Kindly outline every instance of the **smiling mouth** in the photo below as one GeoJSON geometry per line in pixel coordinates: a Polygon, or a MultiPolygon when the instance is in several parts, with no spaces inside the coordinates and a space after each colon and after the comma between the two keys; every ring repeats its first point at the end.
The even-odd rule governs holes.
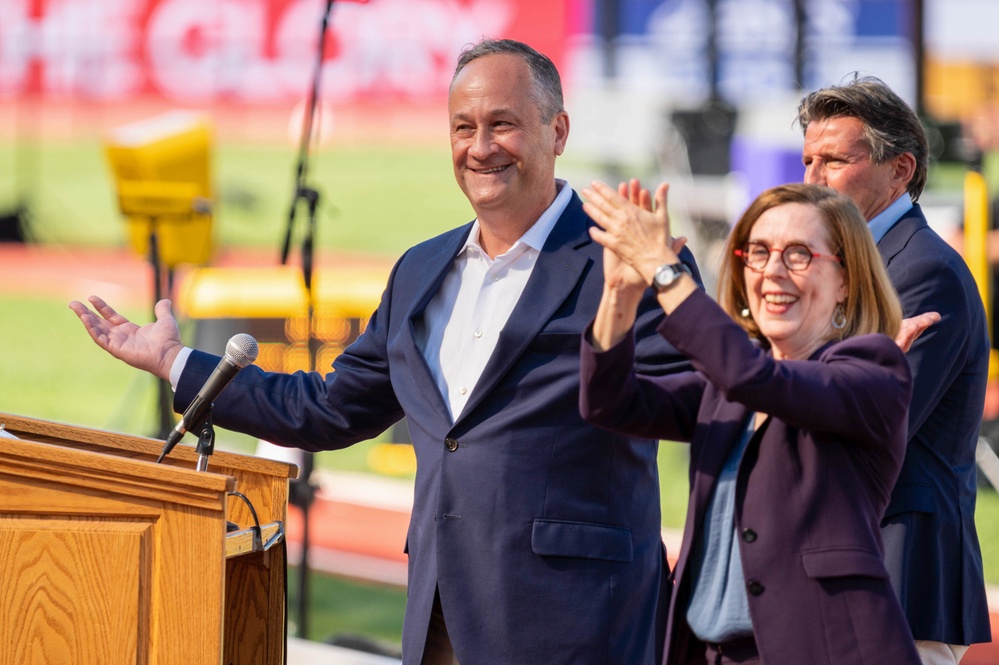
{"type": "Polygon", "coordinates": [[[470,169],[474,172],[481,175],[487,175],[501,172],[507,169],[510,165],[505,165],[484,169],[470,169]]]}
{"type": "Polygon", "coordinates": [[[799,297],[788,294],[766,294],[763,297],[767,309],[772,312],[786,312],[790,306],[797,302],[799,297]]]}

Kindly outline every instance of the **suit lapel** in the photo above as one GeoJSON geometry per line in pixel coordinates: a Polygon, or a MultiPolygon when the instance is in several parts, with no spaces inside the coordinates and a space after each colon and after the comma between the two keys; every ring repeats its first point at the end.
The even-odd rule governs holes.
{"type": "Polygon", "coordinates": [[[425,262],[422,271],[415,279],[422,289],[413,300],[414,305],[408,316],[404,347],[407,366],[414,375],[414,380],[424,386],[425,393],[436,395],[435,406],[446,421],[451,421],[450,410],[443,395],[440,391],[417,341],[417,328],[421,325],[426,309],[440,288],[458,253],[464,245],[473,224],[469,223],[448,237],[441,244],[438,252],[425,262]]]}
{"type": "Polygon", "coordinates": [[[496,347],[458,420],[473,412],[478,404],[483,401],[512,366],[523,354],[525,350],[577,285],[591,259],[577,249],[592,242],[587,231],[588,218],[582,210],[582,203],[574,192],[571,200],[549,235],[522,294],[499,336],[496,347]]]}
{"type": "Polygon", "coordinates": [[[895,223],[881,239],[877,246],[886,267],[890,264],[894,257],[902,251],[915,233],[923,228],[929,227],[918,203],[914,204],[912,208],[895,223]]]}

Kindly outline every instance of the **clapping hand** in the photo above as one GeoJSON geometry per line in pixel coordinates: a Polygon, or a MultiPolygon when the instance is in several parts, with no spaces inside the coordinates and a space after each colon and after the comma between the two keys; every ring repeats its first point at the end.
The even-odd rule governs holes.
{"type": "Polygon", "coordinates": [[[654,205],[649,192],[641,188],[637,180],[621,184],[616,192],[606,184],[595,180],[591,188],[582,190],[587,200],[583,208],[599,226],[590,229],[591,237],[605,248],[605,281],[612,287],[647,287],[652,273],[661,264],[679,262],[678,255],[686,240],[671,238],[667,204],[668,184],[662,184],[657,188],[654,205]]]}

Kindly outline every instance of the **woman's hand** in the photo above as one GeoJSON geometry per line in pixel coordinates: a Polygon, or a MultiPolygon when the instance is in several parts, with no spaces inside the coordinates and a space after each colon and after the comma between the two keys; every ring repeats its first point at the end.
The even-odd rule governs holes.
{"type": "Polygon", "coordinates": [[[916,339],[929,327],[938,322],[941,318],[940,314],[936,312],[926,312],[902,320],[900,329],[895,339],[896,343],[904,353],[907,353],[916,339]]]}
{"type": "MultiPolygon", "coordinates": [[[[666,213],[666,196],[669,186],[663,185],[657,190],[655,211],[649,191],[642,189],[638,180],[620,184],[617,193],[604,183],[594,182],[592,188],[582,190],[588,201],[583,205],[586,211],[602,228],[590,228],[591,237],[604,247],[604,290],[593,325],[591,342],[596,350],[604,351],[618,343],[634,324],[638,305],[657,268],[664,263],[679,262],[678,255],[685,241],[670,238],[668,217],[666,213]]],[[[691,279],[691,288],[697,287],[691,279]]],[[[672,308],[672,302],[663,306],[672,308]]],[[[686,289],[680,289],[685,294],[690,292],[686,289]]],[[[659,302],[663,304],[663,293],[659,302]]]]}
{"type": "MultiPolygon", "coordinates": [[[[603,252],[603,263],[605,287],[617,291],[632,289],[643,291],[648,286],[641,274],[622,260],[614,251],[605,246],[603,252]]],[[[651,198],[647,190],[642,189],[637,179],[633,179],[629,182],[621,182],[618,187],[618,194],[633,203],[651,211],[652,207],[651,198]]]]}
{"type": "Polygon", "coordinates": [[[667,206],[668,184],[662,184],[657,188],[654,208],[648,190],[642,190],[637,180],[622,184],[617,192],[607,185],[598,181],[582,192],[587,201],[583,209],[601,228],[590,228],[591,237],[610,252],[605,252],[605,280],[609,286],[635,287],[640,283],[643,287],[649,285],[656,269],[662,264],[679,262],[678,254],[686,240],[671,238],[667,206]],[[624,266],[630,267],[632,271],[624,271],[624,266]],[[612,255],[609,267],[606,261],[612,255]]]}

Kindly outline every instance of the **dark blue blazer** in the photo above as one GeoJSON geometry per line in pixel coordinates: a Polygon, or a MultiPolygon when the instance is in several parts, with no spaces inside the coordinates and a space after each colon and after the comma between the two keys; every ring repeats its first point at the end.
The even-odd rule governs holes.
{"type": "Polygon", "coordinates": [[[735,524],[754,634],[762,662],[784,665],[920,665],[915,646],[884,566],[878,525],[905,452],[904,428],[911,387],[909,366],[894,341],[883,335],[863,335],[825,346],[806,361],[777,361],[749,341],[747,335],[706,294],[698,291],[685,300],[661,325],[662,334],[690,358],[696,371],[654,378],[634,374],[628,340],[599,355],[588,345],[583,346],[581,411],[591,422],[633,435],[690,442],[690,497],[669,614],[665,663],[685,665],[704,653],[704,646],[691,631],[685,618],[693,587],[692,554],[704,535],[704,519],[726,459],[742,437],[749,412],[767,413],[769,417],[750,439],[736,473],[735,524]]]}
{"type": "Polygon", "coordinates": [[[907,316],[935,310],[943,317],[916,341],[907,355],[914,377],[905,461],[882,524],[887,566],[916,639],[960,644],[991,641],[980,548],[974,522],[977,485],[975,451],[982,418],[989,359],[989,343],[985,312],[976,284],[963,258],[929,227],[919,205],[914,205],[877,244],[907,316]]]}
{"type": "MultiPolygon", "coordinates": [[[[669,587],[662,543],[656,441],[610,433],[585,423],[579,414],[579,337],[595,313],[603,287],[602,250],[588,235],[589,220],[575,194],[543,247],[533,272],[466,407],[454,423],[415,339],[423,316],[469,232],[470,224],[411,248],[396,264],[380,303],[364,334],[334,362],[332,373],[267,374],[252,366],[243,370],[215,403],[215,424],[288,446],[314,451],[337,449],[375,436],[406,415],[417,459],[414,506],[408,533],[409,587],[403,634],[403,663],[418,665],[423,652],[436,587],[457,658],[464,665],[504,663],[650,664],[656,661],[669,587]]],[[[653,330],[663,313],[649,293],[642,307],[638,363],[648,371],[690,366],[653,330]]],[[[194,352],[180,380],[174,407],[184,410],[219,358],[194,352]]]]}

